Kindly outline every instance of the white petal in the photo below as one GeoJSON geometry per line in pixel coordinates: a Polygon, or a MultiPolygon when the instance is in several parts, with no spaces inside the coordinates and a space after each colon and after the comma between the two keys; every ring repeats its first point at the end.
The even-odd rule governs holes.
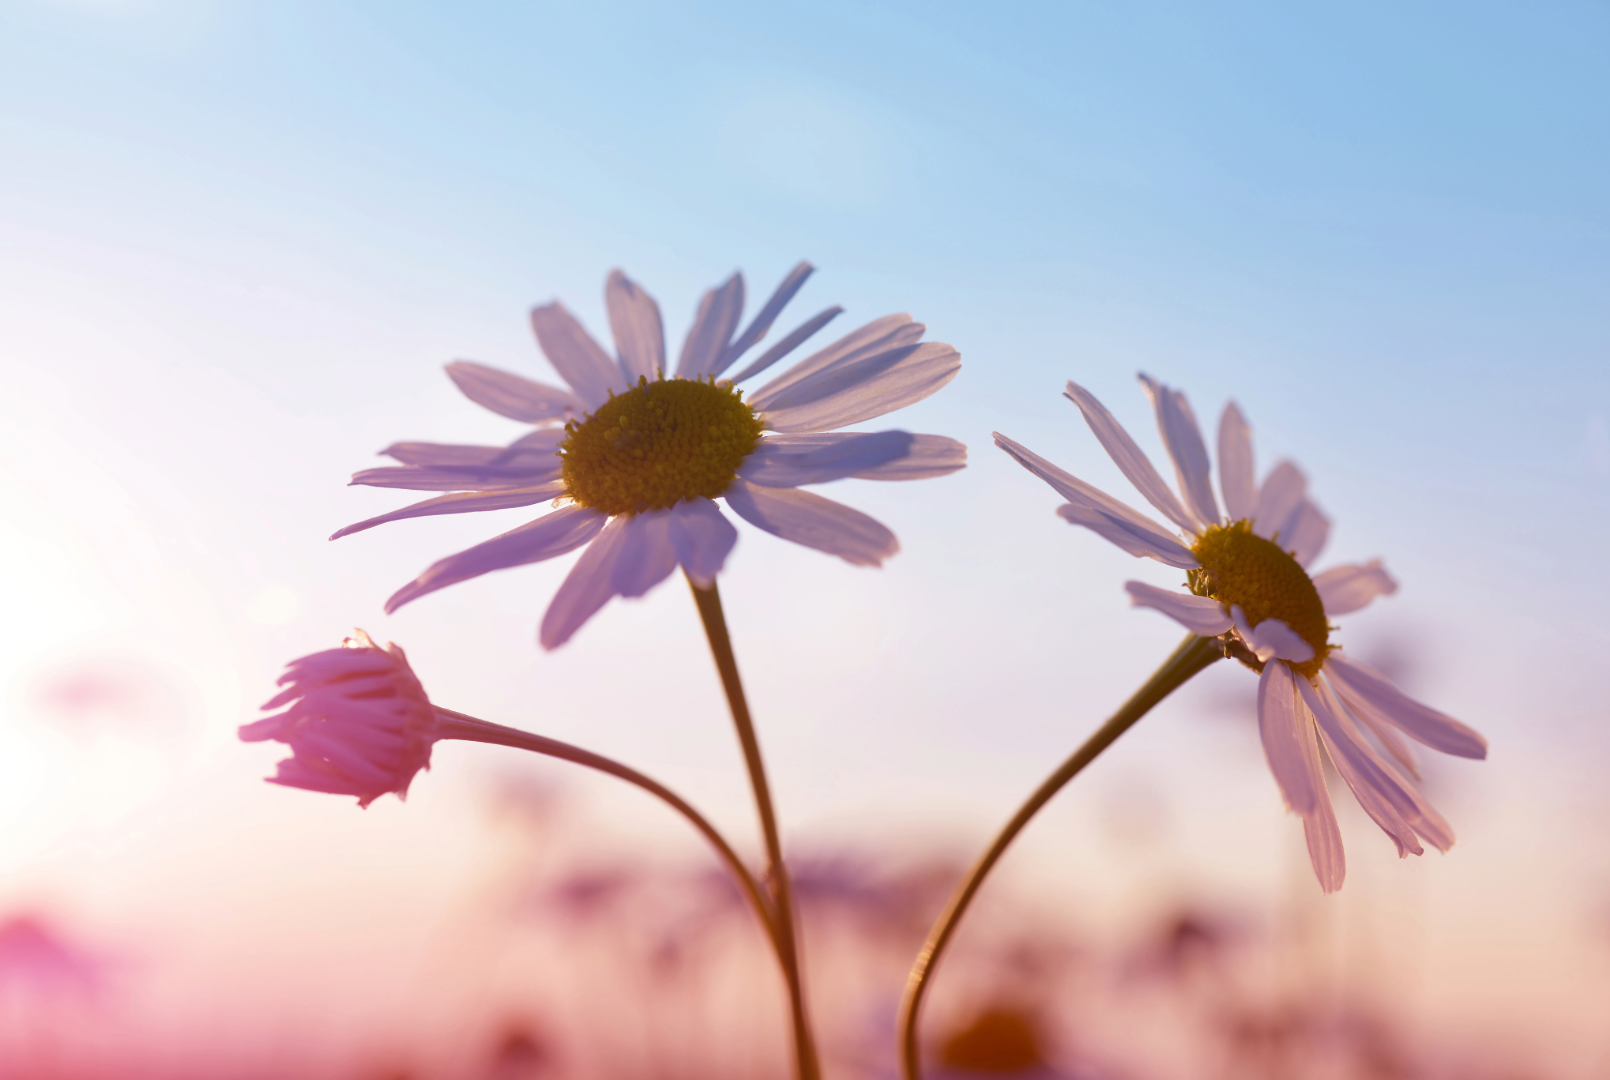
{"type": "Polygon", "coordinates": [[[1311,862],[1323,890],[1328,894],[1340,888],[1345,877],[1345,859],[1339,829],[1324,780],[1312,715],[1299,696],[1296,679],[1286,664],[1277,661],[1266,664],[1259,683],[1259,720],[1261,741],[1276,781],[1288,806],[1302,817],[1311,862]]]}
{"type": "Polygon", "coordinates": [[[838,556],[855,565],[877,566],[899,550],[898,540],[887,528],[868,516],[838,503],[804,491],[771,489],[755,486],[738,478],[724,494],[729,506],[746,521],[784,539],[838,556]]]}
{"type": "Polygon", "coordinates": [[[1232,622],[1221,603],[1211,598],[1160,588],[1136,581],[1129,581],[1124,584],[1135,606],[1150,607],[1169,616],[1192,632],[1205,637],[1217,636],[1231,630],[1232,622]]]}
{"type": "Polygon", "coordinates": [[[1294,513],[1289,516],[1286,525],[1280,529],[1280,546],[1291,552],[1296,561],[1302,566],[1307,567],[1324,548],[1332,524],[1313,502],[1305,499],[1294,513]]]}
{"type": "Polygon", "coordinates": [[[385,610],[389,614],[420,596],[492,571],[542,561],[565,553],[591,540],[604,526],[605,517],[599,512],[575,506],[569,506],[434,563],[414,580],[395,593],[387,602],[385,610]]]}
{"type": "Polygon", "coordinates": [[[1324,783],[1313,741],[1312,722],[1299,696],[1296,679],[1287,664],[1276,661],[1266,664],[1260,676],[1258,692],[1258,708],[1260,737],[1268,762],[1288,808],[1305,816],[1315,809],[1324,790],[1324,783]]]}
{"type": "Polygon", "coordinates": [[[731,382],[741,382],[765,370],[787,355],[844,311],[842,307],[834,306],[824,310],[806,321],[775,344],[731,378],[731,382]]]}
{"type": "Polygon", "coordinates": [[[1089,528],[1132,555],[1148,557],[1182,569],[1193,569],[1200,565],[1194,555],[1160,525],[1058,467],[997,432],[993,434],[996,444],[1070,501],[1070,506],[1059,508],[1057,512],[1071,522],[1089,528]]]}
{"type": "Polygon", "coordinates": [[[717,375],[722,373],[745,352],[764,337],[784,308],[815,270],[809,262],[802,261],[791,270],[744,331],[726,348],[711,373],[717,375]]]}
{"type": "Polygon", "coordinates": [[[713,501],[702,497],[682,500],[672,508],[670,537],[680,563],[691,580],[701,588],[707,588],[712,584],[737,540],[737,531],[713,501]]]}
{"type": "MultiPolygon", "coordinates": [[[[1361,785],[1367,786],[1418,836],[1444,852],[1452,847],[1456,838],[1451,827],[1418,790],[1364,740],[1348,710],[1335,692],[1333,682],[1325,680],[1303,689],[1330,747],[1331,742],[1338,744],[1331,751],[1333,761],[1357,795],[1361,785]],[[1357,784],[1343,769],[1343,758],[1358,772],[1357,784]],[[1319,705],[1329,709],[1328,715],[1321,715],[1319,705]]],[[[1359,802],[1388,833],[1397,837],[1360,795],[1359,802]]],[[[1400,856],[1404,847],[1419,854],[1414,843],[1400,843],[1400,856]]]]}
{"type": "Polygon", "coordinates": [[[548,427],[531,432],[505,447],[458,444],[443,444],[420,442],[402,442],[393,444],[380,452],[405,464],[431,467],[444,466],[454,467],[465,466],[544,471],[559,462],[555,452],[566,434],[562,428],[548,427]]]}
{"type": "Polygon", "coordinates": [[[446,371],[455,384],[469,399],[501,416],[529,423],[571,419],[585,412],[585,405],[581,398],[571,392],[494,368],[467,361],[456,361],[446,365],[446,371]]]}
{"type": "Polygon", "coordinates": [[[966,467],[967,447],[959,441],[944,436],[925,434],[913,434],[913,440],[904,456],[855,474],[858,479],[889,481],[901,481],[931,478],[948,474],[966,467]]]}
{"type": "Polygon", "coordinates": [[[1289,461],[1281,461],[1271,472],[1261,488],[1254,516],[1254,533],[1266,539],[1271,539],[1306,495],[1307,481],[1299,469],[1289,461]]]}
{"type": "Polygon", "coordinates": [[[430,499],[344,527],[330,536],[332,540],[394,521],[418,517],[473,512],[521,507],[553,499],[565,492],[564,481],[555,481],[544,485],[503,491],[475,491],[454,493],[430,499]]]}
{"type": "MultiPolygon", "coordinates": [[[[808,377],[844,364],[853,365],[870,357],[919,342],[926,328],[904,313],[880,318],[855,330],[794,365],[770,381],[749,397],[749,404],[759,412],[775,404],[779,396],[808,377]]],[[[745,377],[750,368],[738,377],[745,377]]]]}
{"type": "Polygon", "coordinates": [[[713,374],[717,369],[737,327],[744,303],[744,284],[741,274],[735,272],[725,283],[704,293],[693,323],[684,342],[676,373],[678,377],[692,379],[713,374]]]}
{"type": "Polygon", "coordinates": [[[1220,517],[1210,478],[1210,464],[1205,445],[1193,413],[1183,393],[1169,388],[1142,373],[1139,377],[1153,403],[1160,432],[1175,466],[1177,482],[1186,507],[1205,524],[1218,523],[1220,517]]]}
{"type": "Polygon", "coordinates": [[[960,354],[953,347],[936,341],[903,347],[851,364],[842,364],[809,377],[794,386],[764,411],[762,419],[770,429],[782,432],[811,432],[835,429],[878,417],[923,400],[950,382],[961,369],[960,354]]]}
{"type": "Polygon", "coordinates": [[[1358,713],[1373,713],[1375,719],[1392,725],[1423,744],[1448,754],[1475,759],[1485,759],[1487,752],[1487,742],[1481,735],[1454,719],[1411,699],[1380,674],[1343,656],[1339,650],[1333,650],[1326,659],[1325,671],[1349,708],[1358,713]]]}
{"type": "Polygon", "coordinates": [[[1314,577],[1313,582],[1319,594],[1327,616],[1343,615],[1359,610],[1366,606],[1377,596],[1394,594],[1398,587],[1396,581],[1386,572],[1380,560],[1376,559],[1362,565],[1351,564],[1334,567],[1314,577]]]}
{"type": "Polygon", "coordinates": [[[1358,736],[1356,731],[1316,687],[1303,678],[1296,682],[1305,704],[1315,718],[1320,735],[1333,764],[1363,809],[1395,843],[1400,857],[1424,854],[1413,830],[1395,803],[1402,799],[1401,785],[1390,770],[1358,736]]]}
{"type": "Polygon", "coordinates": [[[641,376],[653,380],[666,370],[665,343],[660,311],[655,299],[618,269],[611,272],[606,283],[605,299],[621,369],[628,387],[635,385],[641,376]]]}
{"type": "Polygon", "coordinates": [[[677,553],[671,539],[671,509],[644,511],[627,518],[622,546],[611,573],[611,587],[614,593],[627,598],[640,597],[667,577],[678,565],[677,553]]]}
{"type": "Polygon", "coordinates": [[[627,388],[621,369],[562,304],[557,302],[532,309],[531,322],[540,346],[549,361],[589,409],[595,409],[606,401],[611,391],[620,392],[627,388]]]}
{"type": "Polygon", "coordinates": [[[821,433],[798,435],[776,435],[765,438],[738,470],[738,475],[753,484],[774,488],[790,488],[851,477],[906,456],[915,438],[908,433],[897,430],[871,433],[821,433]]]}
{"type": "Polygon", "coordinates": [[[1130,481],[1152,505],[1182,529],[1192,533],[1201,533],[1207,523],[1187,511],[1168,487],[1147,457],[1121,425],[1095,397],[1076,383],[1069,381],[1066,385],[1065,394],[1080,410],[1085,420],[1113,461],[1130,481]]]}
{"type": "Polygon", "coordinates": [[[1228,519],[1233,521],[1251,518],[1256,511],[1257,493],[1250,428],[1235,403],[1227,403],[1221,417],[1218,435],[1218,458],[1221,490],[1228,519]]]}
{"type": "Polygon", "coordinates": [[[597,537],[583,552],[550,603],[540,626],[539,641],[544,649],[551,650],[563,644],[616,593],[614,582],[615,567],[625,549],[629,518],[622,515],[611,518],[597,537]]]}
{"type": "Polygon", "coordinates": [[[385,467],[363,470],[352,475],[348,484],[425,491],[510,491],[548,482],[559,474],[559,467],[541,471],[520,470],[508,475],[498,475],[494,470],[459,468],[429,468],[408,466],[404,467],[385,467]]]}
{"type": "Polygon", "coordinates": [[[1313,659],[1314,651],[1312,646],[1280,619],[1265,619],[1254,627],[1249,625],[1241,608],[1237,605],[1231,605],[1230,615],[1238,635],[1250,651],[1266,664],[1275,659],[1304,663],[1313,659]]]}

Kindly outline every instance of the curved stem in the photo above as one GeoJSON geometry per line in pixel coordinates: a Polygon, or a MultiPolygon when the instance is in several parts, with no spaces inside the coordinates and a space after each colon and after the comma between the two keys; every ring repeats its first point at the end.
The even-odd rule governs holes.
{"type": "Polygon", "coordinates": [[[715,581],[707,589],[699,585],[688,578],[729,704],[751,780],[769,862],[764,877],[775,905],[778,950],[788,986],[799,1080],[820,1080],[820,1067],[807,1016],[789,877],[782,855],[773,804],[757,738],[747,706],[715,581]]]}
{"type": "Polygon", "coordinates": [[[987,875],[1027,823],[1069,781],[1168,694],[1224,655],[1217,639],[1200,637],[1190,634],[1151,678],[1104,724],[1032,793],[975,863],[931,931],[910,972],[899,1016],[901,1064],[903,1080],[921,1080],[917,1029],[921,1006],[938,960],[987,875]]]}
{"type": "Polygon", "coordinates": [[[601,755],[557,740],[492,723],[435,705],[439,721],[438,730],[441,738],[509,746],[572,762],[614,776],[653,794],[684,816],[712,845],[728,867],[766,931],[769,940],[781,959],[783,951],[770,901],[750,871],[725,839],[703,815],[669,788],[636,770],[601,755]]]}

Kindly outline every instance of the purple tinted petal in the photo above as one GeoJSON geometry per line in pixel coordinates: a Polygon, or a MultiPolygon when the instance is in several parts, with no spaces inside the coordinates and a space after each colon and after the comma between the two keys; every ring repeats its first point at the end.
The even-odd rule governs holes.
{"type": "Polygon", "coordinates": [[[706,589],[712,584],[737,540],[737,531],[713,501],[701,497],[678,502],[671,510],[670,538],[680,563],[693,583],[706,589]]]}
{"type": "Polygon", "coordinates": [[[574,393],[494,368],[467,361],[456,361],[445,366],[447,373],[462,393],[475,403],[499,415],[527,423],[538,423],[569,419],[580,416],[584,410],[584,402],[574,393]]]}
{"type": "Polygon", "coordinates": [[[585,622],[616,594],[613,581],[615,567],[624,549],[629,518],[618,516],[609,519],[607,524],[581,555],[549,605],[540,626],[539,641],[544,649],[553,650],[568,641],[585,622]]]}
{"type": "Polygon", "coordinates": [[[900,549],[893,533],[874,519],[846,506],[804,491],[761,488],[739,479],[723,494],[729,506],[741,517],[752,524],[784,539],[837,556],[854,565],[877,566],[900,549]]]}

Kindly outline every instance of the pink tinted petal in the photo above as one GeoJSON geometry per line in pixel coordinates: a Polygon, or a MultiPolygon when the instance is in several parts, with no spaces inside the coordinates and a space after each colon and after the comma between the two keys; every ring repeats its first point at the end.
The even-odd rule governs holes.
{"type": "Polygon", "coordinates": [[[1321,738],[1333,764],[1363,809],[1395,843],[1400,858],[1410,854],[1423,855],[1423,849],[1397,803],[1402,801],[1401,784],[1390,770],[1358,736],[1356,731],[1315,686],[1303,678],[1296,681],[1305,703],[1315,718],[1321,738]]]}
{"type": "Polygon", "coordinates": [[[708,588],[714,581],[737,540],[737,531],[713,501],[703,498],[693,498],[677,503],[671,510],[670,538],[679,562],[690,579],[701,588],[708,588]]]}
{"type": "Polygon", "coordinates": [[[1141,374],[1139,378],[1153,403],[1160,432],[1175,466],[1177,482],[1186,506],[1204,525],[1219,522],[1220,516],[1210,477],[1210,464],[1205,445],[1193,413],[1184,394],[1141,374]]]}
{"type": "Polygon", "coordinates": [[[1294,675],[1286,664],[1277,661],[1266,664],[1260,678],[1258,693],[1258,711],[1260,736],[1267,760],[1288,808],[1305,816],[1316,810],[1325,788],[1315,747],[1311,719],[1300,699],[1294,675]]]}
{"type": "Polygon", "coordinates": [[[905,457],[914,441],[913,435],[900,431],[846,433],[817,433],[801,435],[776,435],[765,438],[738,470],[738,475],[750,483],[773,488],[790,488],[851,477],[905,457]]]}
{"type": "Polygon", "coordinates": [[[620,392],[626,388],[625,378],[620,368],[563,305],[557,302],[533,308],[531,315],[532,326],[544,354],[589,410],[595,409],[606,401],[611,391],[620,392]]]}
{"type": "Polygon", "coordinates": [[[728,504],[738,515],[755,526],[787,540],[837,556],[854,565],[877,566],[900,549],[893,533],[874,519],[848,507],[805,491],[762,488],[739,479],[723,494],[728,504]]]}
{"type": "Polygon", "coordinates": [[[1358,757],[1363,776],[1390,804],[1392,808],[1420,838],[1445,852],[1453,846],[1456,838],[1450,825],[1394,766],[1383,758],[1364,740],[1348,710],[1334,690],[1334,684],[1326,679],[1310,689],[1310,696],[1316,697],[1327,705],[1340,733],[1353,745],[1349,752],[1358,757]]]}
{"type": "Polygon", "coordinates": [[[454,493],[427,500],[344,527],[330,536],[332,540],[394,521],[418,517],[483,511],[521,507],[552,499],[565,493],[564,481],[554,481],[544,485],[500,491],[478,491],[454,493]]]}
{"type": "Polygon", "coordinates": [[[629,517],[612,517],[583,552],[550,603],[540,626],[539,641],[543,648],[550,651],[566,643],[583,624],[617,593],[613,584],[616,565],[625,550],[629,517]]]}
{"type": "Polygon", "coordinates": [[[1254,517],[1254,533],[1266,539],[1272,539],[1306,495],[1307,480],[1298,468],[1289,461],[1282,461],[1271,471],[1260,490],[1254,517]]]}
{"type": "Polygon", "coordinates": [[[621,551],[612,569],[611,588],[617,594],[627,598],[639,597],[670,575],[677,565],[677,553],[670,537],[671,509],[640,512],[628,518],[621,551]]]}
{"type": "Polygon", "coordinates": [[[1247,647],[1265,664],[1277,659],[1303,663],[1313,659],[1314,648],[1280,619],[1266,619],[1255,626],[1249,626],[1239,605],[1232,605],[1229,612],[1237,633],[1247,647]]]}
{"type": "Polygon", "coordinates": [[[1287,525],[1281,530],[1281,546],[1290,552],[1299,565],[1307,568],[1324,548],[1331,526],[1330,520],[1309,500],[1305,500],[1288,519],[1287,525]]]}
{"type": "Polygon", "coordinates": [[[1369,604],[1376,596],[1391,595],[1397,591],[1398,584],[1384,569],[1381,560],[1377,559],[1361,565],[1353,564],[1334,567],[1314,577],[1313,581],[1328,616],[1344,615],[1361,609],[1369,604]]]}
{"type": "Polygon", "coordinates": [[[565,553],[591,540],[604,527],[605,517],[597,511],[571,505],[473,547],[440,560],[429,567],[412,582],[400,589],[386,602],[387,614],[426,594],[489,572],[542,561],[565,553]]]}
{"type": "Polygon", "coordinates": [[[1448,716],[1411,699],[1379,673],[1346,657],[1338,650],[1333,650],[1326,660],[1325,671],[1349,708],[1356,712],[1374,713],[1374,718],[1394,726],[1416,740],[1445,753],[1475,759],[1484,759],[1487,754],[1487,742],[1479,733],[1448,716]]]}
{"type": "Polygon", "coordinates": [[[764,371],[789,354],[843,312],[843,307],[834,306],[826,309],[809,319],[768,349],[753,361],[730,378],[732,382],[741,382],[764,371]]]}
{"type": "Polygon", "coordinates": [[[764,337],[784,308],[803,286],[815,269],[809,262],[802,261],[791,270],[744,331],[725,349],[710,373],[719,376],[746,351],[764,337]]]}
{"type": "Polygon", "coordinates": [[[606,282],[605,299],[622,373],[628,386],[635,385],[641,376],[654,381],[667,368],[664,337],[660,311],[655,299],[617,268],[611,272],[606,282]]]}
{"type": "Polygon", "coordinates": [[[676,371],[677,377],[693,379],[715,373],[738,325],[744,303],[744,284],[741,274],[735,272],[726,282],[704,294],[692,325],[685,340],[676,371]]]}
{"type": "Polygon", "coordinates": [[[1323,892],[1329,894],[1339,891],[1345,881],[1346,869],[1345,853],[1337,819],[1328,791],[1321,789],[1321,804],[1312,812],[1303,816],[1304,835],[1312,866],[1323,892]]]}
{"type": "Polygon", "coordinates": [[[1221,603],[1213,599],[1161,588],[1136,581],[1129,581],[1124,584],[1134,605],[1152,608],[1170,617],[1192,632],[1202,636],[1211,637],[1226,633],[1233,624],[1221,603]]]}
{"type": "Polygon", "coordinates": [[[1158,473],[1150,461],[1122,426],[1094,396],[1076,383],[1068,381],[1064,395],[1078,407],[1087,424],[1120,470],[1153,506],[1183,530],[1193,533],[1201,533],[1206,523],[1186,510],[1158,473]]]}
{"type": "Polygon", "coordinates": [[[467,361],[456,361],[445,366],[447,373],[462,393],[472,401],[501,416],[529,423],[538,423],[569,419],[580,416],[585,408],[583,401],[571,391],[551,386],[491,367],[467,361]]]}
{"type": "Polygon", "coordinates": [[[1220,484],[1228,520],[1234,521],[1251,518],[1256,511],[1257,491],[1250,428],[1235,403],[1227,404],[1221,416],[1218,437],[1220,484]]]}

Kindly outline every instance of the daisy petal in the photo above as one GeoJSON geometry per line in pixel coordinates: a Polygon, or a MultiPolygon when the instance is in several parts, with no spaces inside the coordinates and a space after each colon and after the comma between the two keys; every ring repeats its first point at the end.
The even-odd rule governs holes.
{"type": "Polygon", "coordinates": [[[1345,852],[1338,823],[1328,791],[1321,790],[1321,805],[1303,818],[1305,840],[1313,869],[1324,893],[1329,894],[1339,891],[1345,882],[1346,868],[1345,852]]]}
{"type": "Polygon", "coordinates": [[[528,423],[566,420],[581,415],[585,410],[584,402],[574,393],[494,368],[467,361],[456,361],[446,365],[446,371],[459,390],[472,401],[501,416],[528,423]]]}
{"type": "Polygon", "coordinates": [[[1410,854],[1421,855],[1424,851],[1397,804],[1403,802],[1402,785],[1391,771],[1359,737],[1356,731],[1317,688],[1303,678],[1296,682],[1305,704],[1314,717],[1329,757],[1363,809],[1395,843],[1400,858],[1410,854]]]}
{"type": "Polygon", "coordinates": [[[1206,523],[1187,511],[1168,487],[1144,453],[1121,425],[1095,397],[1076,383],[1068,381],[1064,395],[1078,407],[1087,424],[1120,470],[1153,506],[1182,529],[1191,533],[1202,533],[1206,523]]]}
{"type": "Polygon", "coordinates": [[[1260,737],[1269,765],[1288,808],[1299,814],[1307,815],[1317,807],[1324,785],[1313,743],[1312,726],[1305,707],[1300,700],[1296,679],[1286,663],[1271,662],[1266,664],[1260,676],[1258,691],[1258,710],[1260,737]]]}
{"type": "Polygon", "coordinates": [[[1249,625],[1239,605],[1231,605],[1229,613],[1238,635],[1246,646],[1265,664],[1277,659],[1303,663],[1313,659],[1314,647],[1294,631],[1281,619],[1267,618],[1254,627],[1249,625]]]}
{"type": "Polygon", "coordinates": [[[1398,587],[1396,581],[1386,572],[1380,560],[1376,559],[1362,565],[1352,564],[1334,567],[1314,577],[1313,582],[1319,594],[1327,616],[1343,615],[1359,610],[1368,605],[1376,596],[1394,594],[1398,587]]]}
{"type": "Polygon", "coordinates": [[[678,563],[677,551],[671,540],[671,510],[663,509],[637,513],[628,518],[620,552],[611,571],[611,587],[613,592],[624,597],[639,597],[670,575],[678,563]]]}
{"type": "Polygon", "coordinates": [[[606,401],[611,391],[620,392],[628,388],[621,369],[562,304],[557,302],[537,307],[531,311],[531,323],[541,348],[551,364],[589,409],[595,409],[606,401]]]}
{"type": "Polygon", "coordinates": [[[458,444],[442,444],[422,442],[404,442],[392,444],[380,453],[408,465],[427,467],[471,467],[529,471],[537,473],[546,473],[560,464],[556,452],[565,435],[564,428],[548,427],[531,432],[506,447],[458,444]]]}
{"type": "Polygon", "coordinates": [[[900,549],[893,533],[874,519],[846,506],[804,491],[771,489],[752,485],[738,478],[724,494],[729,506],[746,521],[781,538],[837,556],[854,565],[877,566],[900,549]]]}
{"type": "Polygon", "coordinates": [[[743,381],[765,370],[787,355],[843,312],[843,307],[833,306],[817,314],[791,332],[731,378],[734,383],[743,381]]]}
{"type": "Polygon", "coordinates": [[[913,434],[911,443],[904,456],[855,474],[858,479],[893,481],[924,479],[949,474],[966,466],[967,450],[964,444],[948,437],[926,434],[913,434]]]}
{"type": "Polygon", "coordinates": [[[1307,567],[1324,548],[1332,524],[1313,502],[1305,499],[1289,517],[1286,524],[1280,531],[1281,545],[1289,550],[1300,566],[1307,567]]]}
{"type": "Polygon", "coordinates": [[[624,552],[630,517],[622,515],[612,517],[583,552],[558,590],[546,611],[539,630],[539,641],[543,648],[551,651],[568,641],[576,631],[616,593],[614,582],[615,566],[624,552]]]}
{"type": "Polygon", "coordinates": [[[930,342],[894,350],[854,365],[841,366],[802,382],[790,391],[790,396],[813,398],[796,405],[769,409],[763,416],[768,427],[779,432],[814,432],[839,428],[881,416],[920,401],[938,391],[955,377],[961,366],[960,352],[945,343],[930,342]]]}
{"type": "Polygon", "coordinates": [[[1218,456],[1221,490],[1224,500],[1227,518],[1232,521],[1250,518],[1255,514],[1257,498],[1253,453],[1250,428],[1235,403],[1227,404],[1221,416],[1218,435],[1218,456]]]}
{"type": "Polygon", "coordinates": [[[552,468],[543,470],[458,467],[427,468],[414,466],[373,468],[355,473],[349,481],[349,485],[430,491],[505,491],[530,487],[536,484],[545,483],[559,475],[560,468],[557,462],[552,468]]]}
{"type": "Polygon", "coordinates": [[[1135,606],[1150,607],[1172,618],[1192,632],[1205,637],[1213,637],[1227,632],[1232,626],[1232,620],[1225,612],[1222,604],[1215,599],[1160,588],[1137,581],[1129,581],[1124,584],[1135,606]]]}
{"type": "Polygon", "coordinates": [[[552,499],[565,493],[564,481],[554,481],[547,484],[503,491],[471,491],[449,494],[430,499],[344,527],[330,536],[333,540],[394,521],[418,517],[473,512],[521,507],[552,499]]]}
{"type": "Polygon", "coordinates": [[[721,512],[716,503],[707,498],[692,498],[681,501],[671,508],[670,538],[679,562],[693,583],[701,588],[709,588],[738,538],[737,531],[721,512]]]}
{"type": "Polygon", "coordinates": [[[802,261],[791,270],[744,331],[726,348],[710,374],[720,375],[746,351],[762,339],[769,331],[778,316],[815,270],[809,262],[802,261]]]}
{"type": "Polygon", "coordinates": [[[1187,508],[1205,525],[1217,523],[1220,517],[1210,478],[1210,465],[1205,445],[1193,413],[1184,394],[1141,374],[1139,378],[1153,403],[1160,432],[1175,467],[1177,482],[1187,508]]]}
{"type": "Polygon", "coordinates": [[[897,430],[871,433],[821,433],[798,435],[778,435],[765,438],[738,471],[738,475],[753,484],[773,488],[793,488],[806,484],[823,483],[856,475],[906,456],[915,437],[897,430]]]}
{"type": "Polygon", "coordinates": [[[621,370],[628,387],[636,385],[641,376],[654,380],[666,369],[664,333],[659,307],[654,299],[617,268],[611,272],[606,282],[605,299],[621,370]]]}
{"type": "MultiPolygon", "coordinates": [[[[1304,692],[1328,706],[1341,735],[1351,741],[1354,748],[1343,753],[1358,756],[1363,777],[1370,782],[1389,803],[1391,807],[1419,837],[1445,853],[1452,847],[1456,838],[1451,826],[1430,804],[1421,793],[1363,739],[1351,714],[1335,691],[1334,684],[1327,679],[1304,692]]],[[[1321,718],[1321,732],[1325,731],[1325,720],[1321,718]]],[[[1336,751],[1332,751],[1333,761],[1337,760],[1336,751]]]]}
{"type": "Polygon", "coordinates": [[[1059,508],[1057,512],[1072,523],[1087,527],[1132,555],[1148,557],[1182,569],[1193,569],[1200,565],[1196,557],[1171,534],[1151,520],[1070,474],[997,432],[993,434],[996,445],[1070,501],[1070,505],[1059,508]]]}
{"type": "Polygon", "coordinates": [[[1261,488],[1253,517],[1255,534],[1271,540],[1306,495],[1307,481],[1299,469],[1289,461],[1281,461],[1271,472],[1261,488]]]}
{"type": "Polygon", "coordinates": [[[684,342],[676,373],[678,377],[692,379],[715,373],[736,329],[744,303],[744,284],[741,274],[735,272],[725,283],[704,293],[694,321],[684,342]]]}
{"type": "Polygon", "coordinates": [[[437,590],[493,571],[545,560],[565,553],[591,540],[604,526],[605,516],[599,512],[571,505],[434,563],[414,580],[395,593],[387,602],[385,609],[388,614],[417,598],[437,590]]]}
{"type": "MultiPolygon", "coordinates": [[[[749,404],[758,412],[779,404],[780,395],[809,377],[842,365],[854,365],[867,358],[920,342],[926,328],[923,324],[915,323],[908,314],[896,314],[880,318],[855,330],[819,351],[793,365],[750,396],[749,404]]],[[[746,377],[757,365],[752,365],[739,378],[746,377]]]]}
{"type": "Polygon", "coordinates": [[[1371,713],[1374,719],[1390,724],[1421,743],[1448,754],[1475,759],[1485,759],[1487,752],[1487,742],[1480,734],[1450,717],[1411,699],[1380,674],[1343,656],[1339,650],[1333,650],[1326,660],[1325,671],[1347,706],[1356,713],[1371,713]]]}

